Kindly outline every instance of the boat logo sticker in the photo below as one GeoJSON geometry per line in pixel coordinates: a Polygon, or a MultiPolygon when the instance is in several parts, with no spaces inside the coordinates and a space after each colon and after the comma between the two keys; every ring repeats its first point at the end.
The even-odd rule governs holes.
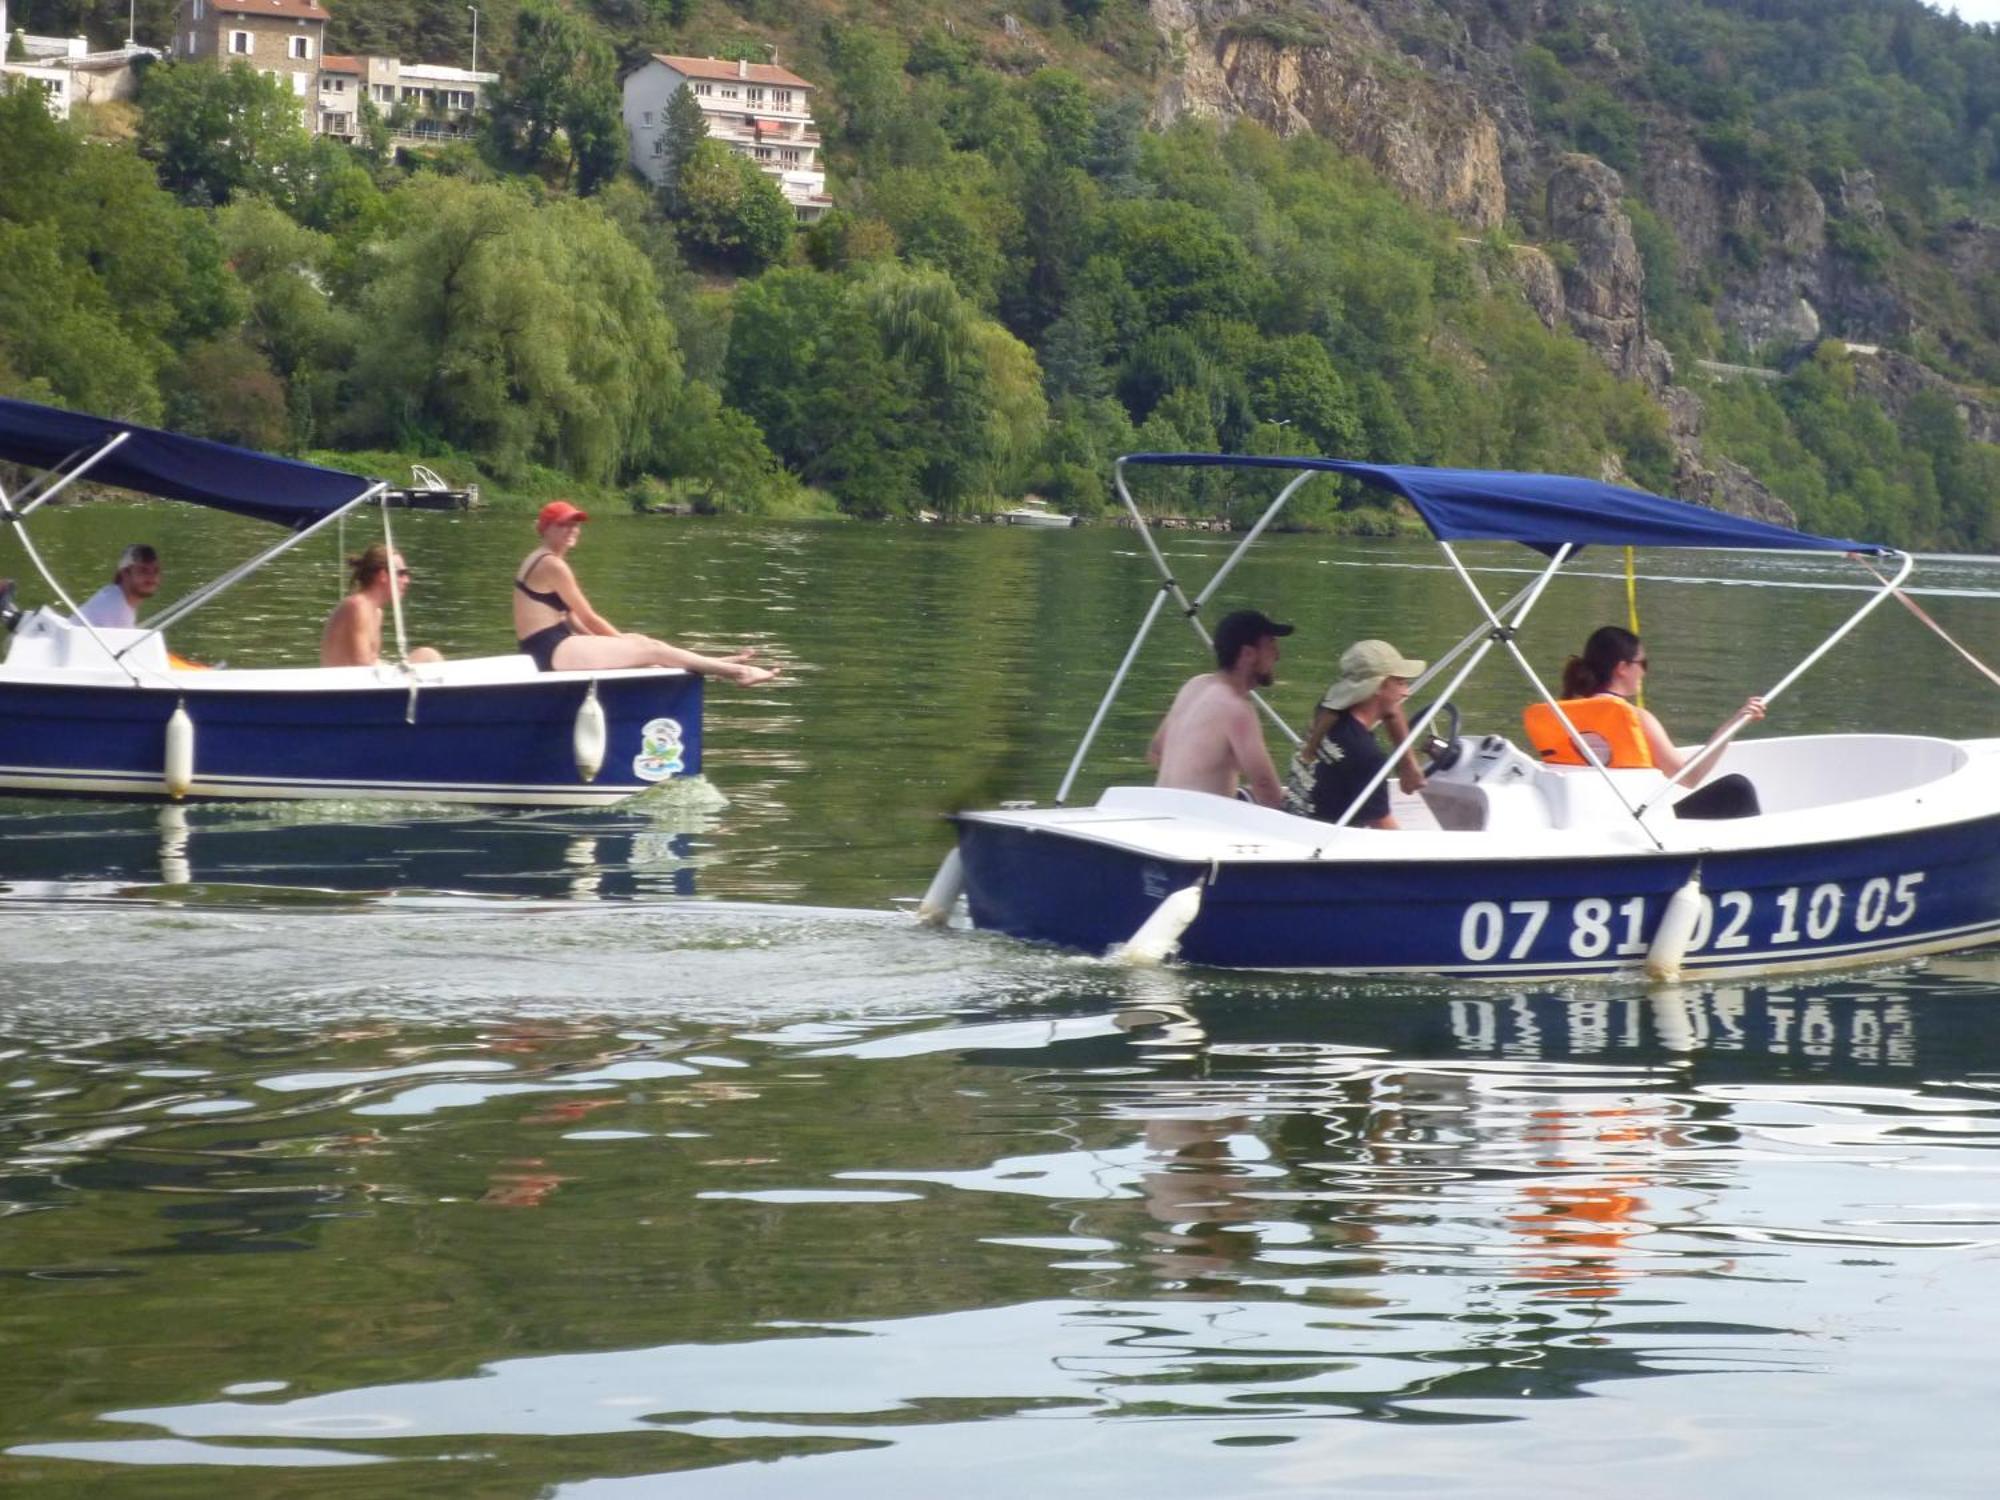
{"type": "Polygon", "coordinates": [[[658,782],[679,774],[684,768],[681,724],[675,719],[659,718],[648,721],[642,728],[642,747],[633,764],[633,774],[643,781],[658,782]]]}

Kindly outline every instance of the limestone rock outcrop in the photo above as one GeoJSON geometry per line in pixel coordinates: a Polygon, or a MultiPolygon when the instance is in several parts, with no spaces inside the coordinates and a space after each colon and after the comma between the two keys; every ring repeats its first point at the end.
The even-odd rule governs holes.
{"type": "Polygon", "coordinates": [[[1475,229],[1495,228],[1506,220],[1507,202],[1499,126],[1473,90],[1462,83],[1413,68],[1364,10],[1334,0],[1285,18],[1222,0],[1151,0],[1151,15],[1182,61],[1179,70],[1159,92],[1152,115],[1159,126],[1184,116],[1254,119],[1283,137],[1311,131],[1368,161],[1406,197],[1475,229]]]}
{"type": "Polygon", "coordinates": [[[1572,154],[1561,157],[1548,178],[1546,219],[1551,237],[1570,246],[1576,256],[1561,277],[1569,325],[1621,376],[1639,381],[1657,394],[1672,381],[1672,362],[1665,348],[1647,332],[1644,305],[1644,269],[1623,204],[1623,183],[1614,170],[1592,157],[1572,154]]]}

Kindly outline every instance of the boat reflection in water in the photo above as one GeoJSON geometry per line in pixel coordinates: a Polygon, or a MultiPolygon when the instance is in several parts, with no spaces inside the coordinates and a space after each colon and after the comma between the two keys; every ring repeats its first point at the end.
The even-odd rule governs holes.
{"type": "Polygon", "coordinates": [[[417,807],[405,804],[97,805],[83,810],[17,803],[0,806],[0,892],[19,898],[45,895],[140,894],[161,899],[248,898],[279,893],[400,894],[434,893],[588,900],[640,900],[694,895],[698,837],[712,824],[714,796],[700,800],[685,786],[659,802],[649,797],[619,808],[524,812],[417,807]]]}

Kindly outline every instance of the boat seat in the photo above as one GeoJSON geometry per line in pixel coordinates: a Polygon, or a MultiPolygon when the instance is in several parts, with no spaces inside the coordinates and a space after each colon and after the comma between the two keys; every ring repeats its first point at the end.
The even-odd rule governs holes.
{"type": "Polygon", "coordinates": [[[167,671],[171,667],[163,635],[136,629],[98,628],[103,645],[86,628],[44,607],[25,613],[17,627],[5,661],[8,669],[124,671],[110,653],[132,647],[121,660],[133,669],[167,671]]]}

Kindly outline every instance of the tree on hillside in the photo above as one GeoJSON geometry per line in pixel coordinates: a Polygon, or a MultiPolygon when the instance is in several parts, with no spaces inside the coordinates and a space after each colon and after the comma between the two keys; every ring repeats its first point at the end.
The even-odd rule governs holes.
{"type": "Polygon", "coordinates": [[[787,257],[796,217],[775,183],[751,161],[717,140],[701,140],[679,176],[680,212],[675,223],[684,246],[694,255],[752,274],[787,257]]]}
{"type": "Polygon", "coordinates": [[[356,362],[356,440],[402,444],[444,442],[482,452],[503,475],[540,462],[596,482],[618,481],[650,463],[658,445],[661,421],[682,380],[675,339],[650,262],[592,202],[564,199],[537,204],[526,189],[421,175],[394,194],[395,226],[370,263],[359,309],[370,333],[356,362]]]}
{"type": "Polygon", "coordinates": [[[678,218],[683,210],[680,182],[682,173],[695,159],[696,148],[708,137],[706,117],[690,90],[685,85],[674,92],[664,113],[661,141],[665,169],[660,188],[661,211],[669,218],[678,218]]]}
{"type": "Polygon", "coordinates": [[[0,91],[0,362],[19,372],[29,396],[145,420],[160,416],[160,378],[180,347],[231,328],[241,316],[242,300],[205,215],[179,205],[129,149],[86,141],[48,117],[39,90],[0,91]]]}
{"type": "MultiPolygon", "coordinates": [[[[524,0],[517,17],[513,50],[504,65],[488,123],[492,138],[503,159],[532,171],[543,161],[557,134],[568,122],[591,120],[592,94],[616,90],[612,52],[596,26],[552,0],[524,0]]],[[[571,168],[576,164],[572,145],[571,168]]]]}
{"type": "Polygon", "coordinates": [[[258,193],[283,203],[291,202],[302,185],[312,142],[302,123],[299,100],[286,83],[239,62],[221,69],[203,61],[154,66],[145,72],[140,98],[142,116],[138,134],[139,153],[154,163],[162,186],[192,205],[220,205],[242,192],[258,193]]]}
{"type": "Polygon", "coordinates": [[[574,91],[562,117],[563,133],[569,148],[565,177],[581,196],[591,196],[617,175],[626,160],[627,140],[622,117],[621,97],[615,86],[607,80],[574,91]]]}
{"type": "Polygon", "coordinates": [[[756,419],[774,449],[812,483],[823,486],[858,514],[911,514],[923,506],[962,511],[1023,469],[1040,451],[1047,413],[1032,353],[963,298],[944,273],[883,262],[840,278],[812,271],[776,270],[739,290],[727,367],[729,399],[756,419]]]}

